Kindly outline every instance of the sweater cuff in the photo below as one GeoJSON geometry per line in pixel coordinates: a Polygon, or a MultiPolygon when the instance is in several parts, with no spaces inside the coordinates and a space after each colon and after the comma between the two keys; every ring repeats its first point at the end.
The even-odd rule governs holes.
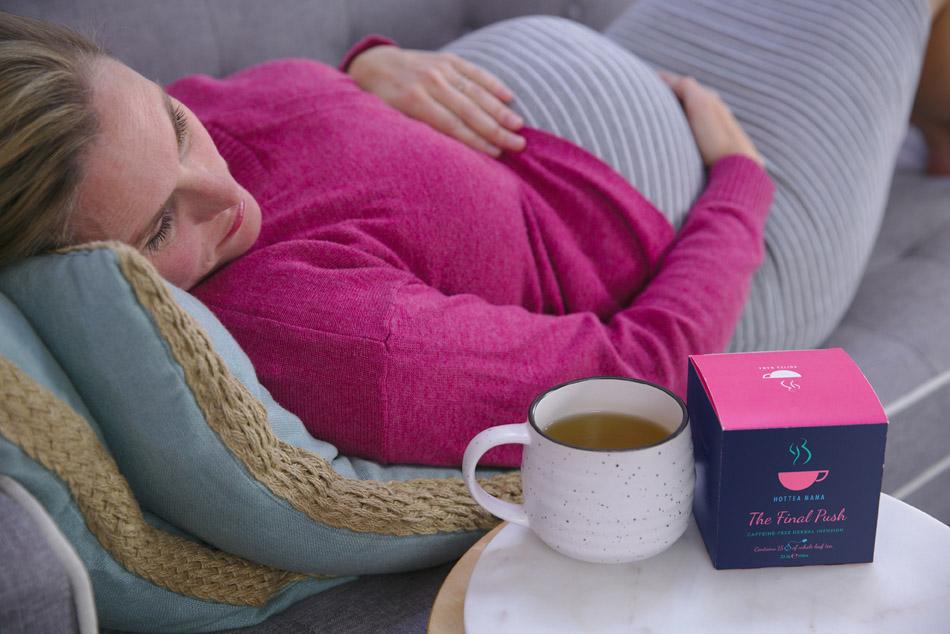
{"type": "Polygon", "coordinates": [[[375,34],[365,36],[361,39],[349,49],[338,66],[338,70],[345,73],[355,57],[367,50],[376,46],[384,45],[393,46],[398,46],[395,41],[387,37],[375,34]]]}
{"type": "Polygon", "coordinates": [[[764,219],[771,204],[775,188],[773,182],[763,167],[754,160],[742,154],[734,154],[720,158],[710,167],[706,189],[701,197],[720,203],[731,203],[739,208],[747,209],[764,219]]]}

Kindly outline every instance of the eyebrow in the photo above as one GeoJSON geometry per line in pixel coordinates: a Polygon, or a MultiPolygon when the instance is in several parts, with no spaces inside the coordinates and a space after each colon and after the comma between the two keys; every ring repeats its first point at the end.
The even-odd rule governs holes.
{"type": "MultiPolygon", "coordinates": [[[[160,207],[143,229],[139,231],[133,239],[132,244],[136,246],[142,245],[149,237],[152,230],[160,220],[171,202],[172,194],[160,207]]],[[[184,148],[184,141],[179,137],[178,132],[174,106],[166,90],[158,84],[156,84],[160,92],[166,112],[173,129],[176,134],[176,145],[177,143],[180,156],[184,148]]]]}

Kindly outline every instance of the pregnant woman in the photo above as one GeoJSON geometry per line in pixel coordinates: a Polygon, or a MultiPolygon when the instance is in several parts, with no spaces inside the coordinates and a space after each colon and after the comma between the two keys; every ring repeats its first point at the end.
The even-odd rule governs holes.
{"type": "MultiPolygon", "coordinates": [[[[350,453],[390,462],[457,464],[470,437],[488,425],[519,420],[534,394],[560,381],[597,374],[640,376],[683,392],[687,354],[736,349],[814,346],[824,338],[849,303],[881,218],[890,172],[911,107],[932,8],[921,1],[775,3],[639,0],[602,34],[554,17],[518,18],[475,31],[436,53],[403,51],[376,37],[358,44],[337,70],[305,59],[268,62],[223,79],[189,76],[163,90],[81,40],[59,33],[57,46],[29,44],[50,39],[47,26],[0,17],[1,174],[0,261],[7,262],[62,244],[116,238],[140,248],[166,278],[203,299],[241,343],[276,400],[300,416],[312,433],[350,453]]],[[[494,464],[517,465],[517,448],[496,452],[494,464]]],[[[921,100],[931,106],[943,99],[939,93],[921,100]]]]}

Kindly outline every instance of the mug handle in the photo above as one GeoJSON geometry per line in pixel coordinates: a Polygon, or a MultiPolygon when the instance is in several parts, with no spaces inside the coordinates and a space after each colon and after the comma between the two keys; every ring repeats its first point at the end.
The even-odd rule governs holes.
{"type": "Polygon", "coordinates": [[[529,523],[523,505],[506,502],[487,493],[478,483],[475,477],[475,468],[480,458],[492,447],[505,444],[520,444],[529,445],[531,441],[527,423],[501,425],[488,428],[476,435],[465,450],[462,469],[465,482],[472,496],[477,503],[494,515],[509,522],[527,527],[529,523]]]}

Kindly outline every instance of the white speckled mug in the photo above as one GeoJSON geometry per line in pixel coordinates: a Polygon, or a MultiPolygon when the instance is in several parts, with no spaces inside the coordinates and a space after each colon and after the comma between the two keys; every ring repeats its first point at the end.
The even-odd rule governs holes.
{"type": "Polygon", "coordinates": [[[614,377],[593,377],[559,385],[538,396],[529,408],[528,422],[487,428],[472,439],[463,457],[463,474],[471,494],[478,503],[499,518],[531,528],[540,539],[560,553],[581,560],[599,563],[625,563],[657,555],[675,542],[686,530],[690,516],[694,485],[694,462],[686,405],[665,388],[640,380],[614,377]],[[545,428],[563,417],[592,412],[618,412],[645,417],[665,427],[670,434],[659,443],[639,448],[612,450],[580,448],[546,437],[545,428]],[[524,506],[506,502],[489,495],[475,480],[475,468],[482,455],[492,447],[511,443],[525,444],[521,472],[524,506]]]}

